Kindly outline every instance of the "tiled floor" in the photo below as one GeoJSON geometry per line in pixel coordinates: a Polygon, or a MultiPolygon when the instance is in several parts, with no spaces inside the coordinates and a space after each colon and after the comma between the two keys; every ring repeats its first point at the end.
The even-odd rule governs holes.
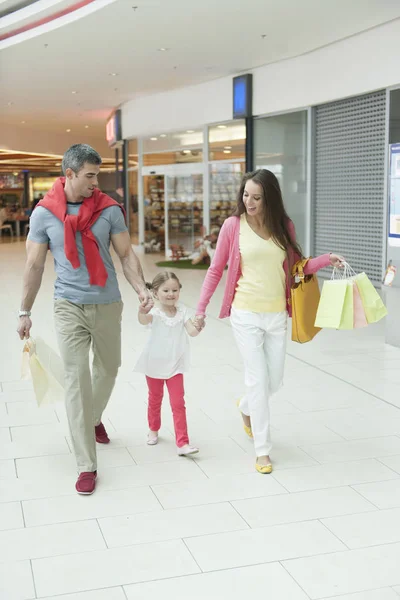
{"type": "MultiPolygon", "coordinates": [[[[227,321],[216,320],[222,289],[215,294],[205,332],[192,342],[192,369],[186,380],[189,427],[192,441],[202,449],[195,460],[176,457],[170,411],[166,402],[160,445],[146,446],[146,387],[143,378],[131,370],[147,334],[136,321],[137,301],[125,281],[119,277],[125,305],[123,325],[123,365],[104,421],[113,443],[99,449],[99,484],[94,496],[80,497],[74,492],[75,470],[63,405],[36,406],[30,383],[20,380],[21,343],[15,332],[24,257],[23,243],[0,244],[0,599],[5,600],[140,600],[157,596],[167,600],[237,600],[262,595],[269,600],[400,600],[400,350],[383,344],[383,324],[352,332],[322,332],[311,344],[300,346],[289,343],[285,386],[272,402],[275,471],[269,477],[255,473],[252,444],[244,434],[235,402],[243,390],[241,365],[227,321]]],[[[33,332],[56,348],[52,317],[53,267],[50,259],[35,307],[33,332]]],[[[194,308],[204,271],[178,271],[183,284],[182,301],[194,308]]],[[[156,272],[153,258],[142,258],[148,278],[156,272]]]]}

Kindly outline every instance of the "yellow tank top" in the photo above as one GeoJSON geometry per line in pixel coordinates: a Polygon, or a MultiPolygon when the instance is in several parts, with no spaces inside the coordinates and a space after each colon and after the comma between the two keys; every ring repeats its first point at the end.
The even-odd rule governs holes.
{"type": "Polygon", "coordinates": [[[286,278],[283,264],[286,258],[286,253],[271,239],[265,240],[255,233],[248,223],[245,213],[240,219],[239,245],[241,260],[241,270],[242,274],[238,282],[232,306],[237,309],[255,312],[282,312],[286,310],[286,278]]]}

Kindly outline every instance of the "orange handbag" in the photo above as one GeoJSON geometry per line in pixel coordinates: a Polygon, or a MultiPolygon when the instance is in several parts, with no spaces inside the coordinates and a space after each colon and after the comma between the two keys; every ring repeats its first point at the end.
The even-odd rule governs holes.
{"type": "Polygon", "coordinates": [[[310,342],[321,329],[314,325],[320,298],[320,292],[317,278],[315,274],[309,275],[304,275],[304,268],[310,258],[298,261],[292,268],[292,275],[294,279],[291,289],[292,321],[292,341],[300,343],[310,342]]]}

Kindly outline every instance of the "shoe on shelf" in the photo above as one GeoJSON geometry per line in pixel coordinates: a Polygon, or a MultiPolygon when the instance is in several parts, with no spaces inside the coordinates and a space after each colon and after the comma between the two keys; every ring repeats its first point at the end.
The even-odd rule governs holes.
{"type": "MultiPolygon", "coordinates": [[[[253,435],[251,426],[247,426],[243,421],[243,426],[244,430],[248,436],[248,437],[253,438],[253,435]]],[[[236,404],[239,409],[240,403],[240,399],[239,399],[236,404]]],[[[240,414],[243,415],[243,413],[240,414]]]]}
{"type": "Polygon", "coordinates": [[[95,490],[97,474],[97,471],[92,472],[81,472],[76,483],[76,490],[78,494],[85,495],[91,495],[95,490]]]}
{"type": "Polygon", "coordinates": [[[103,444],[107,444],[111,441],[110,440],[103,424],[100,421],[100,425],[95,426],[95,433],[96,441],[99,443],[103,444]]]}
{"type": "Polygon", "coordinates": [[[191,444],[185,444],[185,445],[181,447],[177,447],[177,450],[178,456],[189,456],[195,454],[199,452],[199,449],[190,445],[191,444]]]}
{"type": "Polygon", "coordinates": [[[270,463],[266,465],[262,465],[257,462],[256,463],[255,467],[258,472],[262,474],[268,474],[272,473],[273,467],[271,463],[270,463]]]}
{"type": "Polygon", "coordinates": [[[149,432],[147,439],[147,445],[151,445],[149,446],[156,445],[158,442],[158,433],[151,432],[151,433],[149,432]]]}

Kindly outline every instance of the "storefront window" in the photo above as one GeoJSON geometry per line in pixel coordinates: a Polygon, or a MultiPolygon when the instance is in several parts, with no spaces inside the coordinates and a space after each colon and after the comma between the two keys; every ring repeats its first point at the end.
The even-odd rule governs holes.
{"type": "MultiPolygon", "coordinates": [[[[178,151],[187,149],[198,150],[202,150],[203,140],[203,131],[201,130],[190,129],[181,132],[156,134],[143,140],[143,152],[146,154],[153,154],[162,153],[170,151],[178,151]]],[[[161,165],[166,163],[157,163],[161,165]]]]}
{"type": "Polygon", "coordinates": [[[245,159],[245,147],[246,133],[245,122],[241,120],[234,121],[215,125],[209,128],[209,161],[224,161],[245,159]]]}
{"type": "Polygon", "coordinates": [[[203,161],[203,154],[201,150],[195,149],[186,149],[172,152],[162,152],[158,153],[144,154],[143,161],[144,166],[157,166],[162,165],[177,164],[198,163],[203,161]]]}
{"type": "Polygon", "coordinates": [[[221,227],[226,218],[232,215],[237,203],[237,197],[242,177],[245,171],[245,163],[217,163],[210,164],[210,232],[221,227]]]}
{"type": "Polygon", "coordinates": [[[307,225],[308,213],[307,209],[308,195],[307,166],[307,110],[297,112],[256,119],[254,125],[254,160],[256,168],[264,168],[273,172],[277,177],[280,183],[287,212],[295,224],[298,240],[304,248],[307,244],[307,225]]]}

